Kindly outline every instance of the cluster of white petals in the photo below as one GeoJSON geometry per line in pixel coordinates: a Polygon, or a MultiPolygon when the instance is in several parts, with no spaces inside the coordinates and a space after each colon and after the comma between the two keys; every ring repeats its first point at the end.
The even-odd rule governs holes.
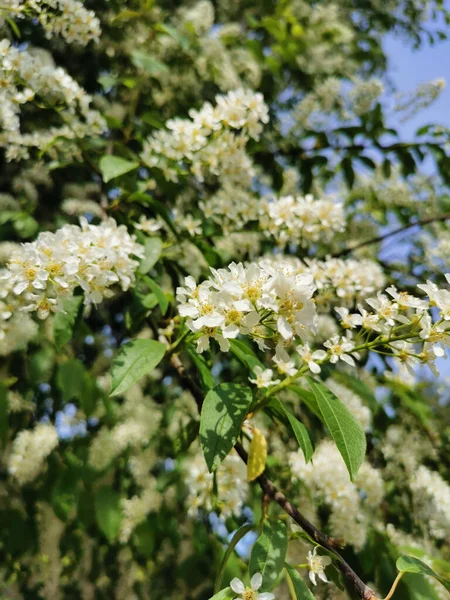
{"type": "Polygon", "coordinates": [[[317,241],[329,241],[336,233],[344,230],[345,226],[344,208],[342,203],[332,199],[315,199],[311,194],[304,196],[285,196],[268,200],[262,203],[260,210],[259,221],[260,227],[266,235],[273,237],[279,246],[283,247],[291,243],[295,243],[305,246],[317,241]]]}
{"type": "Polygon", "coordinates": [[[83,46],[92,40],[98,42],[101,31],[100,22],[93,11],[87,9],[80,0],[2,0],[2,8],[6,13],[10,7],[9,18],[24,17],[30,17],[36,19],[44,29],[46,33],[46,37],[50,39],[53,35],[60,35],[67,43],[73,43],[83,46]]]}
{"type": "Polygon", "coordinates": [[[198,111],[194,110],[189,111],[190,119],[174,118],[166,122],[167,130],[156,131],[144,145],[142,159],[148,166],[161,168],[167,179],[177,181],[179,173],[188,168],[201,182],[208,174],[238,183],[250,182],[253,174],[253,168],[251,160],[244,150],[249,137],[257,140],[262,130],[262,123],[268,123],[268,109],[261,94],[249,90],[239,89],[216,97],[216,107],[207,102],[198,111]]]}
{"type": "Polygon", "coordinates": [[[361,548],[364,544],[367,532],[367,516],[365,511],[366,507],[370,511],[379,506],[383,498],[383,482],[379,472],[367,463],[363,463],[354,483],[351,482],[347,468],[338,449],[331,441],[325,440],[315,450],[313,462],[306,463],[303,454],[300,450],[289,453],[288,459],[294,480],[301,480],[331,508],[330,523],[333,535],[343,538],[356,547],[361,548]]]}
{"type": "MultiPolygon", "coordinates": [[[[244,463],[234,451],[225,458],[217,471],[217,502],[222,516],[226,518],[232,515],[240,515],[243,506],[247,498],[249,488],[246,477],[246,469],[244,463]]],[[[199,509],[210,511],[214,509],[213,503],[214,473],[209,473],[203,456],[199,450],[193,457],[186,460],[183,464],[183,469],[188,495],[186,502],[188,507],[188,515],[197,516],[199,509]]]]}
{"type": "Polygon", "coordinates": [[[422,464],[417,470],[412,477],[410,485],[413,495],[413,499],[418,520],[425,525],[431,536],[437,539],[450,539],[450,486],[441,476],[438,472],[431,470],[422,464]]]}
{"type": "MultiPolygon", "coordinates": [[[[159,426],[161,415],[154,402],[151,398],[142,395],[139,388],[135,386],[128,393],[125,401],[118,411],[119,423],[110,429],[106,427],[101,428],[91,443],[89,449],[88,463],[93,468],[100,471],[105,469],[126,450],[141,451],[148,443],[152,435],[159,426]]],[[[140,477],[139,466],[139,455],[129,459],[133,461],[130,466],[132,473],[138,484],[142,487],[147,486],[147,481],[140,477]]],[[[147,460],[146,470],[147,474],[150,461],[147,460]]]]}
{"type": "Polygon", "coordinates": [[[160,509],[162,501],[162,496],[157,489],[157,478],[149,478],[144,490],[140,493],[128,498],[122,500],[122,519],[120,532],[119,536],[122,543],[127,543],[131,534],[138,525],[144,521],[149,513],[156,512],[160,509]]]}
{"type": "Polygon", "coordinates": [[[20,431],[14,440],[12,444],[11,452],[7,462],[9,471],[21,486],[34,480],[42,471],[45,465],[45,460],[47,457],[58,444],[58,437],[56,429],[52,425],[45,423],[40,423],[33,429],[20,431]]]}
{"type": "Polygon", "coordinates": [[[190,276],[185,279],[185,287],[176,288],[180,315],[187,318],[187,327],[197,334],[197,351],[202,352],[209,347],[210,338],[216,339],[222,351],[227,352],[230,347],[229,339],[236,338],[239,334],[248,335],[262,348],[267,348],[265,340],[272,339],[277,345],[278,357],[288,361],[282,348],[296,338],[303,339],[307,333],[315,331],[317,318],[312,296],[315,289],[312,276],[307,274],[296,274],[288,263],[279,262],[275,265],[263,262],[246,266],[241,263],[231,263],[227,269],[211,270],[212,276],[197,286],[194,278],[190,276]]]}
{"type": "Polygon", "coordinates": [[[105,123],[99,112],[90,108],[91,98],[76,81],[61,68],[54,65],[52,57],[44,50],[31,48],[21,49],[11,45],[10,40],[4,39],[0,42],[0,147],[5,148],[7,161],[28,158],[32,148],[44,149],[58,138],[59,145],[65,139],[75,139],[95,134],[100,134],[105,128],[105,123]],[[35,129],[29,133],[21,132],[20,106],[35,101],[56,110],[63,125],[46,129],[35,129]]]}
{"type": "Polygon", "coordinates": [[[309,273],[313,275],[317,291],[315,298],[318,310],[327,311],[329,307],[338,303],[347,306],[353,306],[355,302],[364,299],[380,290],[384,287],[386,279],[379,264],[369,259],[360,260],[349,258],[329,258],[321,260],[306,257],[303,261],[296,257],[278,254],[265,256],[263,260],[275,262],[281,261],[290,263],[292,268],[298,273],[309,273]]]}
{"type": "Polygon", "coordinates": [[[72,296],[75,289],[79,287],[83,290],[85,304],[100,303],[104,298],[113,296],[112,286],[117,285],[126,291],[134,281],[134,272],[139,262],[132,257],[143,257],[143,248],[127,230],[123,225],[118,226],[114,219],[109,219],[98,225],[89,224],[86,219],[80,218],[80,226],[66,225],[54,233],[44,232],[39,235],[36,241],[24,244],[13,254],[3,275],[1,283],[11,290],[14,295],[20,298],[23,311],[36,311],[39,318],[44,319],[52,312],[62,310],[62,300],[72,296]]]}

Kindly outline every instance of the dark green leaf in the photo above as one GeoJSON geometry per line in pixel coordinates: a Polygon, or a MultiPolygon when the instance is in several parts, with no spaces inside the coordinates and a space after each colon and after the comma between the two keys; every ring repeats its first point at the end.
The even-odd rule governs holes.
{"type": "Polygon", "coordinates": [[[121,502],[120,494],[109,486],[101,486],[96,492],[94,500],[95,514],[97,525],[111,544],[118,535],[122,519],[121,502]]]}
{"type": "Polygon", "coordinates": [[[249,570],[251,577],[256,573],[261,573],[263,580],[261,591],[268,591],[272,589],[278,578],[284,566],[288,542],[288,538],[287,529],[285,523],[280,520],[273,521],[265,520],[263,524],[262,531],[255,543],[252,549],[249,565],[249,570]]]}
{"type": "Polygon", "coordinates": [[[323,420],[330,432],[343,458],[349,472],[351,480],[353,481],[365,457],[366,445],[366,437],[359,423],[346,407],[341,403],[331,391],[320,382],[308,376],[306,378],[316,398],[323,420]]]}
{"type": "Polygon", "coordinates": [[[126,391],[140,379],[145,375],[149,373],[157,366],[164,356],[166,349],[165,345],[154,340],[142,339],[138,339],[125,344],[119,351],[112,364],[111,371],[112,381],[111,396],[121,394],[126,391]]]}
{"type": "Polygon", "coordinates": [[[82,397],[83,385],[83,381],[85,374],[85,366],[77,359],[71,359],[59,365],[56,374],[56,384],[60,391],[65,401],[68,402],[75,398],[79,399],[82,397]]]}
{"type": "Polygon", "coordinates": [[[203,403],[201,414],[200,429],[200,439],[206,463],[210,472],[215,470],[229,453],[236,442],[243,422],[247,414],[252,401],[252,392],[250,388],[241,385],[229,383],[223,383],[208,392],[203,403]]]}
{"type": "Polygon", "coordinates": [[[300,575],[294,568],[287,564],[285,564],[286,571],[292,583],[293,588],[296,600],[315,600],[313,595],[300,575]]]}
{"type": "Polygon", "coordinates": [[[175,456],[181,453],[186,451],[197,437],[199,430],[200,422],[193,419],[187,423],[187,424],[181,431],[175,439],[173,443],[173,450],[175,456]]]}
{"type": "Polygon", "coordinates": [[[8,440],[8,426],[9,428],[8,419],[8,391],[7,386],[0,382],[0,441],[4,449],[8,440]]]}
{"type": "Polygon", "coordinates": [[[272,398],[269,404],[266,408],[266,411],[282,422],[291,429],[305,457],[306,462],[309,462],[313,454],[313,449],[307,429],[293,414],[289,412],[277,398],[272,398]]]}
{"type": "Polygon", "coordinates": [[[264,366],[258,358],[252,348],[245,343],[239,340],[235,339],[231,339],[230,342],[231,347],[231,351],[236,357],[241,362],[245,365],[252,371],[254,371],[255,366],[258,366],[264,370],[264,366]]]}
{"type": "Polygon", "coordinates": [[[203,388],[207,390],[214,388],[216,384],[215,380],[207,363],[203,355],[198,353],[192,346],[188,346],[187,351],[197,370],[202,384],[203,388]]]}

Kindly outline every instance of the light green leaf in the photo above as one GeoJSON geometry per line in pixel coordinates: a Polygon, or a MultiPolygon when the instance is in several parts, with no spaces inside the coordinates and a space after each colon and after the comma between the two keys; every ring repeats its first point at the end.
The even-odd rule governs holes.
{"type": "Polygon", "coordinates": [[[247,414],[252,401],[252,390],[246,386],[229,383],[223,383],[208,392],[206,396],[202,407],[200,425],[200,439],[206,463],[210,472],[215,470],[228,454],[236,442],[243,422],[247,414]]]}
{"type": "Polygon", "coordinates": [[[233,600],[236,596],[236,594],[231,590],[232,589],[228,587],[215,594],[212,598],[211,596],[210,600],[233,600]]]}
{"type": "Polygon", "coordinates": [[[133,63],[137,68],[145,71],[151,75],[155,75],[159,73],[168,72],[169,70],[168,66],[150,54],[140,51],[132,51],[131,58],[133,63]]]}
{"type": "Polygon", "coordinates": [[[8,440],[8,429],[9,425],[8,420],[8,390],[6,386],[0,381],[0,441],[4,449],[8,440]]]}
{"type": "Polygon", "coordinates": [[[277,398],[272,398],[269,404],[266,408],[266,412],[279,420],[291,429],[305,457],[306,462],[309,462],[314,452],[310,437],[306,428],[293,414],[289,412],[277,398]]]}
{"type": "Polygon", "coordinates": [[[98,526],[110,543],[114,541],[118,534],[122,520],[121,499],[119,493],[110,487],[105,485],[99,488],[95,495],[94,502],[96,522],[98,526]]]}
{"type": "Polygon", "coordinates": [[[294,568],[287,564],[285,564],[285,568],[290,579],[292,583],[293,590],[295,594],[295,598],[298,600],[315,600],[313,595],[300,575],[294,568]]]}
{"type": "Polygon", "coordinates": [[[164,356],[166,349],[165,345],[154,340],[142,339],[138,339],[125,344],[119,351],[112,364],[111,370],[112,382],[111,396],[121,394],[127,390],[142,377],[153,370],[160,362],[164,356]]]}
{"type": "Polygon", "coordinates": [[[60,349],[72,339],[73,329],[81,305],[83,301],[83,296],[72,296],[74,297],[63,299],[63,310],[55,314],[53,325],[54,339],[57,349],[60,349]]]}
{"type": "Polygon", "coordinates": [[[107,155],[102,156],[99,162],[99,166],[102,176],[104,182],[107,183],[113,179],[129,172],[139,167],[139,163],[133,161],[129,161],[119,157],[107,154],[107,155]]]}
{"type": "Polygon", "coordinates": [[[262,531],[255,543],[252,549],[249,565],[249,570],[251,577],[256,573],[261,573],[263,579],[261,591],[270,591],[276,582],[284,566],[288,543],[288,538],[287,529],[285,523],[280,520],[273,521],[265,520],[263,524],[262,531]]]}
{"type": "Polygon", "coordinates": [[[396,565],[397,569],[401,572],[408,573],[413,573],[420,574],[433,577],[438,581],[450,592],[450,581],[442,577],[437,574],[426,564],[419,559],[415,557],[409,556],[402,556],[397,560],[396,565]]]}
{"type": "Polygon", "coordinates": [[[306,378],[316,398],[323,420],[335,442],[337,447],[343,458],[349,472],[351,480],[353,481],[365,457],[366,445],[366,438],[364,432],[359,423],[346,407],[341,403],[331,391],[320,382],[308,376],[306,378]]]}
{"type": "Polygon", "coordinates": [[[161,256],[162,248],[162,242],[161,238],[157,237],[153,237],[146,240],[144,246],[144,257],[141,261],[139,267],[139,273],[145,274],[149,272],[153,267],[161,256]]]}
{"type": "MultiPolygon", "coordinates": [[[[252,524],[246,524],[239,528],[234,534],[228,546],[221,563],[216,579],[214,591],[216,592],[220,587],[227,562],[230,557],[236,546],[242,538],[256,527],[252,524]]],[[[217,594],[218,593],[213,597],[216,598],[217,594]]]]}
{"type": "Polygon", "coordinates": [[[145,280],[157,299],[161,310],[162,315],[165,315],[167,311],[169,303],[165,294],[161,287],[152,279],[150,277],[146,277],[145,280]]]}

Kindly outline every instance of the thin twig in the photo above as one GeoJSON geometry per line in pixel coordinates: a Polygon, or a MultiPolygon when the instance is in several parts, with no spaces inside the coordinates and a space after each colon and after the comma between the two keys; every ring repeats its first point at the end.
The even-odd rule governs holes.
{"type": "Polygon", "coordinates": [[[344,249],[333,254],[330,255],[333,257],[340,257],[345,256],[360,248],[378,243],[409,229],[419,226],[426,225],[435,222],[450,220],[450,213],[443,214],[430,217],[424,218],[396,229],[389,232],[359,243],[354,246],[344,249]]]}
{"type": "MultiPolygon", "coordinates": [[[[257,480],[265,496],[278,503],[281,508],[313,539],[319,544],[334,554],[339,561],[339,568],[361,600],[377,600],[372,590],[366,585],[346,562],[341,555],[337,552],[336,548],[342,546],[341,541],[335,538],[330,537],[323,533],[310,522],[297,510],[283,493],[279,491],[272,481],[263,473],[257,480]]],[[[200,413],[203,402],[203,393],[201,389],[186,370],[178,355],[174,353],[170,359],[171,364],[177,372],[179,376],[187,386],[193,395],[200,413]]],[[[244,463],[247,463],[248,457],[247,452],[238,441],[234,447],[244,463]]]]}

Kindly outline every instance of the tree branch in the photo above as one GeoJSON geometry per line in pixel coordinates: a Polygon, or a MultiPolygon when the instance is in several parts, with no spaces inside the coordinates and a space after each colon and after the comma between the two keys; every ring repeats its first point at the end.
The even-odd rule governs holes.
{"type": "Polygon", "coordinates": [[[387,233],[370,239],[359,243],[354,246],[345,249],[330,255],[333,257],[340,257],[345,256],[362,247],[375,244],[383,241],[402,232],[417,226],[421,226],[440,221],[450,220],[450,213],[446,213],[421,219],[417,221],[398,228],[387,233]]]}
{"type": "MultiPolygon", "coordinates": [[[[279,491],[272,481],[263,473],[257,480],[264,494],[279,505],[307,534],[319,544],[334,554],[339,560],[339,569],[351,585],[355,592],[361,600],[377,600],[373,592],[359,577],[337,551],[336,547],[343,545],[336,539],[328,536],[320,531],[297,510],[283,493],[279,491]]],[[[174,354],[169,361],[177,372],[179,376],[187,386],[193,395],[200,413],[203,402],[203,393],[201,389],[187,372],[178,355],[174,354]]],[[[234,447],[244,463],[247,463],[248,455],[241,443],[237,442],[234,447]]]]}

